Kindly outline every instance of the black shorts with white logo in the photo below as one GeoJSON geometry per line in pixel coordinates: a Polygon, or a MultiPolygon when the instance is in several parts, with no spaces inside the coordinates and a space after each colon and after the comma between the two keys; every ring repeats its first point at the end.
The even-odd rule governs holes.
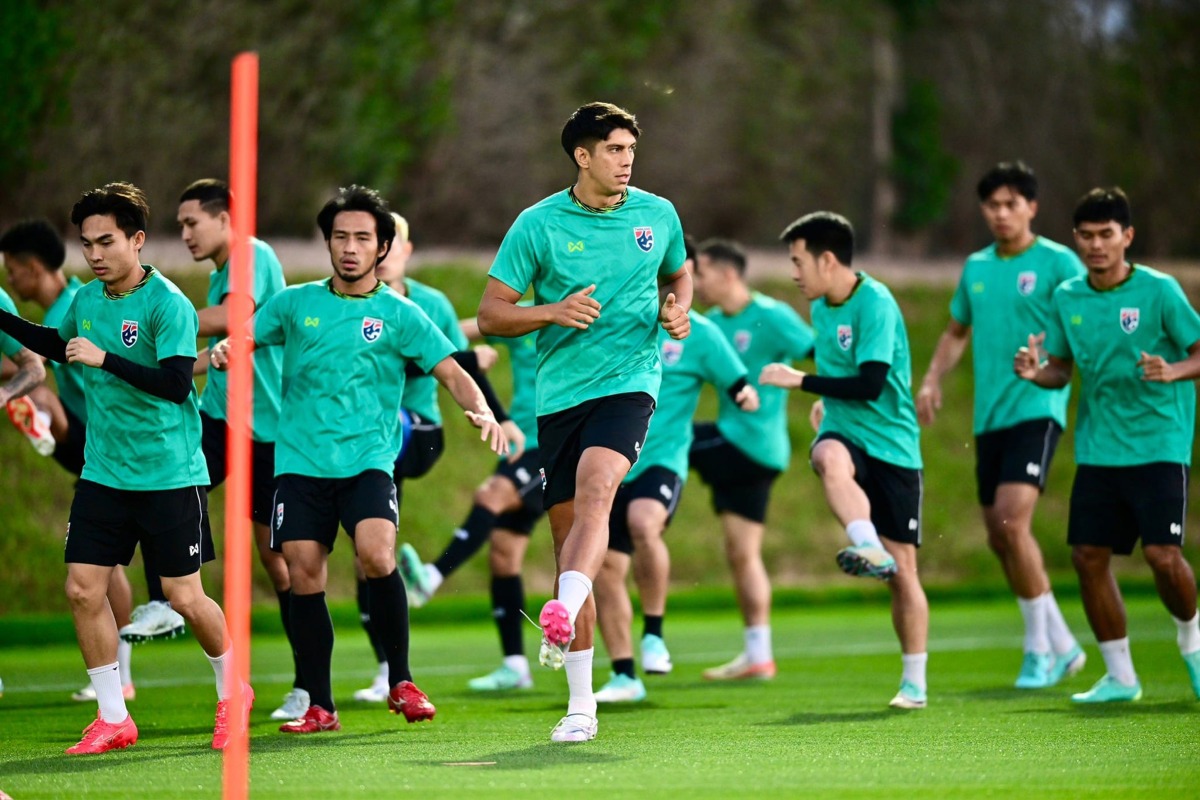
{"type": "MultiPolygon", "coordinates": [[[[274,474],[275,466],[275,443],[252,441],[251,448],[252,491],[251,496],[251,518],[256,524],[269,525],[271,520],[272,506],[277,481],[274,474]]],[[[202,433],[202,447],[211,482],[209,492],[225,482],[227,475],[227,458],[228,428],[227,421],[213,418],[201,411],[202,433]]]]}
{"type": "Polygon", "coordinates": [[[538,440],[544,474],[544,506],[548,509],[557,504],[574,498],[576,490],[576,473],[583,452],[592,447],[603,447],[625,456],[631,465],[636,462],[655,407],[655,400],[645,392],[630,392],[596,398],[559,412],[538,417],[538,440]]]}
{"type": "Polygon", "coordinates": [[[500,461],[494,474],[507,478],[514,484],[521,499],[522,506],[517,510],[504,513],[497,518],[494,527],[519,534],[528,535],[544,513],[542,483],[540,473],[540,454],[538,448],[525,451],[517,462],[511,464],[506,460],[500,461]]]}
{"type": "Polygon", "coordinates": [[[65,547],[65,562],[105,566],[128,565],[138,544],[142,547],[144,560],[153,564],[160,577],[182,577],[198,572],[202,564],[214,559],[215,555],[207,510],[207,494],[204,487],[197,486],[163,490],[139,491],[112,488],[87,480],[79,480],[72,503],[65,547]]]}
{"type": "Polygon", "coordinates": [[[422,477],[432,469],[444,452],[444,434],[442,425],[423,418],[409,411],[412,423],[412,430],[406,448],[397,460],[393,475],[394,480],[398,485],[402,480],[422,477]]]}
{"type": "Polygon", "coordinates": [[[57,442],[52,457],[65,469],[77,477],[81,474],[84,464],[84,453],[86,442],[86,425],[75,416],[64,403],[63,409],[68,425],[68,434],[66,440],[57,442]]]}
{"type": "Polygon", "coordinates": [[[855,481],[865,492],[870,504],[871,520],[880,536],[896,542],[921,546],[921,510],[923,495],[923,470],[902,467],[873,457],[842,435],[835,433],[826,433],[819,436],[814,444],[829,440],[840,442],[849,451],[855,470],[855,481]]]}
{"type": "Polygon", "coordinates": [[[1144,545],[1183,545],[1190,469],[1182,463],[1157,462],[1142,465],[1118,467],[1078,465],[1071,494],[1068,531],[1068,544],[1111,548],[1118,555],[1130,555],[1139,537],[1144,545]]]}
{"type": "Polygon", "coordinates": [[[654,466],[647,469],[633,481],[621,485],[616,493],[609,522],[609,540],[608,549],[631,555],[634,549],[632,536],[628,520],[629,506],[635,499],[650,499],[659,502],[668,512],[665,526],[669,526],[679,502],[683,486],[682,478],[666,467],[654,466]]]}
{"type": "Polygon", "coordinates": [[[752,460],[738,447],[726,439],[713,422],[700,422],[693,425],[693,441],[689,454],[689,464],[712,489],[712,506],[716,513],[729,512],[758,523],[764,523],[773,483],[781,473],[752,460]]]}
{"type": "Polygon", "coordinates": [[[1041,418],[1024,422],[1007,428],[987,432],[976,436],[976,472],[979,502],[984,507],[994,505],[997,487],[1003,483],[1024,483],[1037,486],[1039,490],[1044,490],[1050,465],[1063,428],[1051,418],[1041,418]]]}
{"type": "Polygon", "coordinates": [[[347,478],[322,478],[288,474],[279,476],[271,521],[271,548],[279,553],[286,541],[317,541],[332,551],[340,524],[353,539],[357,524],[367,519],[386,519],[395,524],[399,521],[395,486],[390,476],[379,470],[371,469],[347,478]]]}

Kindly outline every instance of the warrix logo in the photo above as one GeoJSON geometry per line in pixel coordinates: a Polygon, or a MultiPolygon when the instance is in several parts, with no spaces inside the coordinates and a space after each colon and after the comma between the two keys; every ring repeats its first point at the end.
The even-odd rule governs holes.
{"type": "Polygon", "coordinates": [[[1018,292],[1023,296],[1029,296],[1035,290],[1037,281],[1037,273],[1028,271],[1018,274],[1017,283],[1018,292]]]}
{"type": "Polygon", "coordinates": [[[635,241],[641,250],[648,253],[653,249],[654,243],[654,239],[653,232],[651,227],[635,227],[633,230],[635,241]]]}
{"type": "Polygon", "coordinates": [[[194,556],[199,554],[200,549],[200,545],[189,545],[189,556],[194,556]]]}
{"type": "Polygon", "coordinates": [[[1039,477],[1041,473],[1041,467],[1039,463],[1029,462],[1026,466],[1026,474],[1032,477],[1039,477]]]}
{"type": "Polygon", "coordinates": [[[376,318],[364,317],[362,323],[362,335],[365,341],[369,342],[373,342],[380,338],[383,327],[383,321],[376,318]]]}
{"type": "Polygon", "coordinates": [[[83,319],[81,325],[82,329],[90,331],[92,327],[91,320],[87,319],[83,319]]]}
{"type": "Polygon", "coordinates": [[[305,317],[304,323],[305,327],[315,327],[319,326],[319,318],[315,317],[305,317]]]}
{"type": "Polygon", "coordinates": [[[123,320],[121,328],[121,340],[128,349],[135,345],[138,339],[138,321],[123,320]]]}
{"type": "Polygon", "coordinates": [[[1122,308],[1120,311],[1120,324],[1123,331],[1129,335],[1136,331],[1139,325],[1140,317],[1140,308],[1122,308]]]}
{"type": "Polygon", "coordinates": [[[1171,523],[1169,530],[1172,535],[1182,537],[1183,531],[1183,526],[1179,523],[1171,523]]]}
{"type": "Polygon", "coordinates": [[[567,245],[569,253],[580,253],[584,251],[584,243],[581,239],[580,241],[568,241],[567,245]]]}
{"type": "Polygon", "coordinates": [[[852,326],[848,325],[838,325],[836,334],[838,343],[840,348],[845,351],[849,350],[853,342],[853,337],[852,326]]]}

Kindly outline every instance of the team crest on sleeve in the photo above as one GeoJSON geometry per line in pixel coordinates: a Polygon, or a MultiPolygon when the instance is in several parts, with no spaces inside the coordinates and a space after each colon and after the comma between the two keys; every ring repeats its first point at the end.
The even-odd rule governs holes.
{"type": "Polygon", "coordinates": [[[673,366],[679,362],[683,353],[683,343],[675,340],[665,340],[662,345],[661,352],[662,361],[665,366],[673,366]]]}
{"type": "Polygon", "coordinates": [[[362,335],[365,341],[369,342],[373,342],[379,339],[383,329],[383,320],[376,318],[364,317],[362,321],[362,335]]]}
{"type": "Polygon", "coordinates": [[[654,243],[653,228],[648,227],[635,227],[633,230],[635,241],[641,250],[648,253],[653,249],[654,243]]]}
{"type": "Polygon", "coordinates": [[[1026,271],[1020,273],[1017,278],[1017,288],[1020,295],[1025,296],[1029,296],[1034,292],[1037,282],[1037,273],[1032,271],[1026,271]]]}
{"type": "Polygon", "coordinates": [[[1123,331],[1129,335],[1136,331],[1139,325],[1140,317],[1140,308],[1122,308],[1120,311],[1120,324],[1123,331]]]}
{"type": "Polygon", "coordinates": [[[750,346],[752,337],[750,332],[745,330],[740,330],[735,332],[733,341],[736,350],[740,353],[746,353],[750,346]]]}
{"type": "Polygon", "coordinates": [[[123,320],[121,327],[121,338],[122,342],[127,348],[131,348],[136,344],[139,334],[139,326],[137,321],[123,320]]]}
{"type": "Polygon", "coordinates": [[[840,348],[845,351],[849,350],[853,342],[853,333],[851,325],[838,325],[836,333],[837,342],[840,348]]]}

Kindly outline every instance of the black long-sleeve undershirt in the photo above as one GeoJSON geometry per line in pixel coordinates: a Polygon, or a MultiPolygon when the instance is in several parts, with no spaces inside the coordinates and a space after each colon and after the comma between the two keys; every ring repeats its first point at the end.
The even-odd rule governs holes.
{"type": "MultiPolygon", "coordinates": [[[[501,403],[485,373],[479,368],[478,355],[472,350],[453,352],[450,357],[472,378],[479,387],[484,396],[485,401],[491,410],[497,422],[502,423],[510,419],[505,408],[501,403]]],[[[415,362],[407,361],[405,365],[405,378],[424,377],[430,374],[421,369],[415,362]]]]}
{"type": "Polygon", "coordinates": [[[60,336],[57,328],[36,324],[10,312],[0,310],[0,330],[7,334],[35,353],[58,363],[67,363],[66,343],[60,336]]]}
{"type": "Polygon", "coordinates": [[[746,376],[742,376],[732,385],[726,389],[726,393],[735,404],[738,402],[738,395],[747,384],[747,380],[746,376]]]}
{"type": "Polygon", "coordinates": [[[883,362],[869,361],[859,365],[859,375],[847,377],[830,377],[811,374],[805,374],[800,388],[805,391],[836,399],[870,401],[876,400],[882,393],[890,366],[883,362]]]}

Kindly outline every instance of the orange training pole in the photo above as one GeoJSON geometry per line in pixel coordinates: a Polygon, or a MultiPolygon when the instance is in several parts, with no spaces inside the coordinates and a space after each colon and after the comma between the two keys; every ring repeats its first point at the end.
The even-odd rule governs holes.
{"type": "MultiPolygon", "coordinates": [[[[228,478],[226,482],[225,612],[232,643],[232,693],[230,698],[231,718],[242,708],[250,671],[250,617],[252,532],[250,514],[251,474],[251,424],[253,393],[253,373],[249,346],[243,334],[253,311],[253,251],[249,243],[256,224],[257,130],[259,65],[257,53],[241,53],[233,59],[230,149],[230,172],[232,236],[228,330],[232,338],[228,388],[228,478]]],[[[248,796],[249,768],[248,734],[238,724],[231,724],[231,735],[224,754],[223,797],[227,800],[242,800],[248,796]]]]}

